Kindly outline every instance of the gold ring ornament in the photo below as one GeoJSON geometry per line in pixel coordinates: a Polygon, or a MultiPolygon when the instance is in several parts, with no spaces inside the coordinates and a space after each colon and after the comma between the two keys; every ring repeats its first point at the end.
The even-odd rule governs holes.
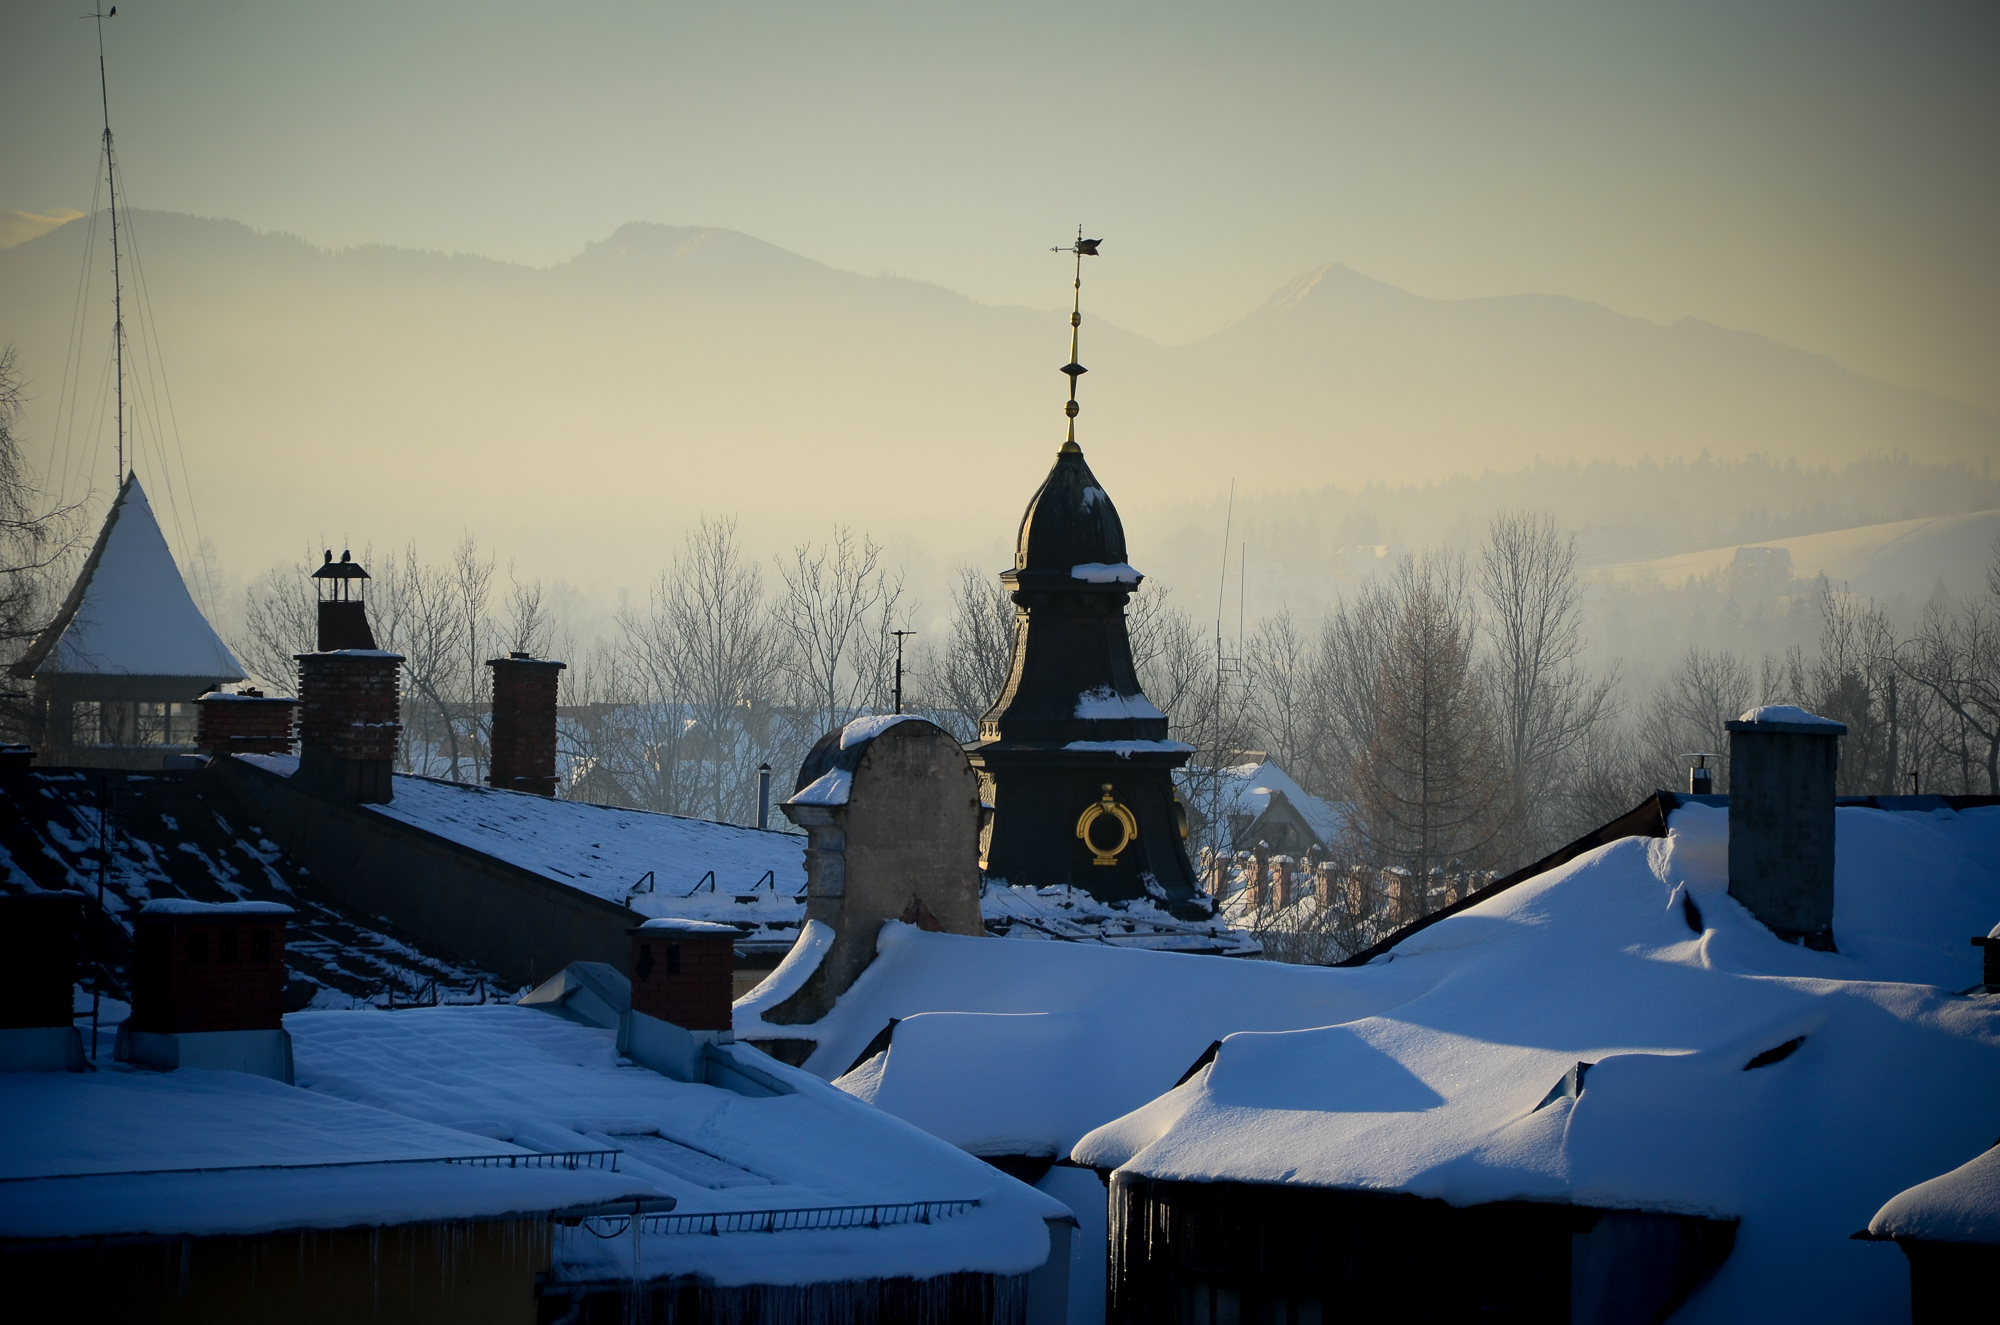
{"type": "Polygon", "coordinates": [[[1076,834],[1093,853],[1093,864],[1099,866],[1116,865],[1118,856],[1136,839],[1138,827],[1136,818],[1130,809],[1114,799],[1112,784],[1102,784],[1104,795],[1087,807],[1077,821],[1076,834]],[[1091,829],[1098,819],[1107,817],[1113,820],[1120,833],[1115,845],[1105,848],[1091,836],[1091,829]]]}

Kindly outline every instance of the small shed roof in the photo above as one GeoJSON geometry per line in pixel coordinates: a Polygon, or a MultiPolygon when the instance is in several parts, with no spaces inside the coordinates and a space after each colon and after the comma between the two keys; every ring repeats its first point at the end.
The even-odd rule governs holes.
{"type": "Polygon", "coordinates": [[[80,574],[55,617],[12,670],[17,677],[77,676],[166,677],[218,684],[243,680],[245,670],[193,601],[136,475],[130,475],[121,487],[80,574]]]}

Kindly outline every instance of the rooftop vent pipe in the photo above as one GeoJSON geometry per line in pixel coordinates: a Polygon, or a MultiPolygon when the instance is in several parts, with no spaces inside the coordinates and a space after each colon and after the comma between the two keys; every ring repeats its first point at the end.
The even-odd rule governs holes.
{"type": "Polygon", "coordinates": [[[1729,845],[1729,892],[1781,939],[1821,951],[1833,951],[1835,795],[1839,737],[1847,733],[1844,725],[1791,706],[1764,706],[1726,724],[1730,739],[1729,845]]]}

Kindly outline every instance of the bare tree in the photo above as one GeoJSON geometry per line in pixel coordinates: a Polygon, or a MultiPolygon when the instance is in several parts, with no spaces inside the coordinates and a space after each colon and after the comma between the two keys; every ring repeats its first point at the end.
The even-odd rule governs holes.
{"type": "Polygon", "coordinates": [[[1645,712],[1640,726],[1641,774],[1656,787],[1685,786],[1685,753],[1704,752],[1717,754],[1715,782],[1717,792],[1727,792],[1728,740],[1725,724],[1750,707],[1754,685],[1749,667],[1733,653],[1690,648],[1674,671],[1659,683],[1645,712]]]}
{"type": "Polygon", "coordinates": [[[682,810],[721,821],[742,821],[754,813],[755,768],[766,757],[783,761],[795,738],[774,720],[772,694],[787,670],[785,633],[766,610],[761,576],[736,543],[734,520],[704,519],[688,536],[682,552],[653,588],[647,618],[625,615],[620,622],[628,638],[643,644],[649,656],[643,665],[656,673],[650,687],[664,704],[679,706],[683,727],[672,756],[690,765],[684,793],[676,794],[682,810]]]}
{"type": "Polygon", "coordinates": [[[537,579],[525,584],[515,577],[511,564],[509,570],[510,587],[501,632],[506,650],[538,656],[550,649],[554,628],[553,614],[546,603],[542,581],[537,579]]]}
{"type": "Polygon", "coordinates": [[[953,609],[948,635],[939,647],[925,642],[919,654],[921,704],[962,742],[977,739],[979,719],[997,698],[1008,674],[1019,612],[998,578],[969,565],[959,566],[953,592],[953,609]]]}
{"type": "Polygon", "coordinates": [[[495,562],[491,554],[481,558],[472,534],[465,532],[455,550],[449,571],[462,642],[462,670],[456,681],[462,700],[469,761],[474,782],[482,779],[487,730],[491,720],[482,713],[490,691],[490,670],[484,666],[488,649],[482,642],[492,629],[488,613],[495,562]]]}
{"type": "Polygon", "coordinates": [[[465,604],[451,567],[424,563],[413,543],[376,574],[371,600],[371,618],[378,643],[403,655],[403,765],[407,771],[430,774],[441,770],[451,781],[477,780],[477,768],[469,752],[476,735],[466,664],[471,629],[464,620],[465,604]]]}
{"type": "Polygon", "coordinates": [[[881,564],[881,548],[863,533],[858,540],[848,527],[835,526],[831,542],[815,550],[806,543],[794,549],[791,560],[778,563],[784,588],[774,612],[788,643],[789,669],[800,703],[815,710],[818,727],[829,731],[862,707],[881,707],[887,687],[884,672],[894,655],[890,633],[902,623],[898,611],[903,585],[899,574],[893,580],[881,564]]]}
{"type": "MultiPolygon", "coordinates": [[[[79,506],[48,504],[30,476],[15,430],[25,396],[12,343],[0,347],[0,666],[15,663],[54,615],[60,590],[59,571],[79,545],[79,506]]],[[[0,732],[27,736],[32,722],[31,704],[13,685],[0,685],[0,732]]]]}
{"type": "Polygon", "coordinates": [[[1354,798],[1352,779],[1373,737],[1382,669],[1398,614],[1397,599],[1388,586],[1370,580],[1351,598],[1339,599],[1325,621],[1311,658],[1302,695],[1309,711],[1308,724],[1316,737],[1311,756],[1303,770],[1290,770],[1311,789],[1340,801],[1354,798]]]}
{"type": "Polygon", "coordinates": [[[1480,582],[1487,608],[1485,627],[1491,646],[1483,671],[1491,695],[1498,741],[1508,769],[1516,852],[1529,860],[1559,845],[1558,806],[1568,793],[1563,774],[1574,751],[1608,713],[1616,675],[1593,677],[1578,662],[1584,648],[1581,625],[1582,587],[1577,581],[1575,537],[1559,534],[1553,516],[1505,512],[1494,519],[1481,552],[1480,582]]]}
{"type": "Polygon", "coordinates": [[[1933,710],[1928,733],[1931,758],[1938,769],[1932,784],[1942,791],[1947,784],[1969,793],[1981,781],[1987,794],[2000,794],[2000,539],[1995,542],[1986,598],[1963,603],[1955,612],[1936,599],[1926,607],[1914,637],[1899,650],[1896,660],[1897,673],[1925,693],[1933,710]]]}
{"type": "Polygon", "coordinates": [[[320,558],[309,547],[295,564],[272,566],[246,591],[243,633],[231,643],[252,677],[278,693],[289,693],[296,687],[297,667],[295,655],[317,649],[317,593],[310,577],[320,558]]]}
{"type": "Polygon", "coordinates": [[[1250,690],[1250,710],[1258,735],[1270,757],[1295,777],[1303,775],[1309,761],[1306,756],[1311,740],[1311,710],[1304,700],[1309,683],[1310,645],[1286,608],[1275,616],[1261,621],[1247,644],[1245,662],[1250,690]]]}
{"type": "Polygon", "coordinates": [[[1484,694],[1473,669],[1474,631],[1465,565],[1457,554],[1436,552],[1402,559],[1387,590],[1394,610],[1379,667],[1372,732],[1354,772],[1359,829],[1376,861],[1408,869],[1420,879],[1435,869],[1461,869],[1480,866],[1500,831],[1506,806],[1484,694]]]}

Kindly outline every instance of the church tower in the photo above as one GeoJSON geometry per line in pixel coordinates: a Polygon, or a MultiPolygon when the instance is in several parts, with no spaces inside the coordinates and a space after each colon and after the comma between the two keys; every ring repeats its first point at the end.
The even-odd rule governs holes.
{"type": "Polygon", "coordinates": [[[994,814],[982,841],[982,866],[988,878],[1017,886],[1072,885],[1107,903],[1151,897],[1186,920],[1209,914],[1185,848],[1185,811],[1175,792],[1171,771],[1187,762],[1192,747],[1169,739],[1167,718],[1144,694],[1135,669],[1124,610],[1143,577],[1129,565],[1121,518],[1075,442],[1076,381],[1086,371],[1077,360],[1081,257],[1097,255],[1098,242],[1078,234],[1076,256],[1071,359],[1061,370],[1070,378],[1069,435],[1020,522],[1014,566],[1000,577],[1017,608],[1011,663],[1002,692],[981,719],[980,739],[966,748],[994,814]]]}

